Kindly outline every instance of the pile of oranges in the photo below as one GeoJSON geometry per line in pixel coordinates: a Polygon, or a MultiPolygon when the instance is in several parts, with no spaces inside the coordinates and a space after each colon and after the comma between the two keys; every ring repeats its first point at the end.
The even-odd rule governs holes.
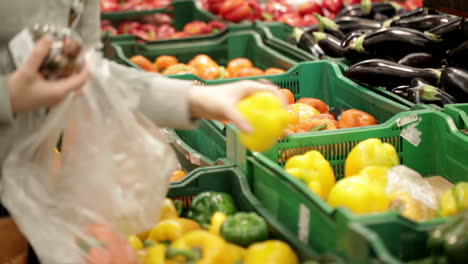
{"type": "Polygon", "coordinates": [[[229,61],[226,67],[221,66],[210,57],[204,54],[201,54],[196,56],[186,64],[180,62],[176,57],[168,55],[163,55],[156,58],[154,62],[141,55],[137,55],[130,58],[130,60],[144,70],[151,72],[157,72],[166,75],[182,74],[189,73],[194,74],[206,80],[244,77],[264,75],[279,74],[286,72],[282,69],[272,67],[265,70],[255,67],[251,60],[247,58],[236,58],[229,61]]]}

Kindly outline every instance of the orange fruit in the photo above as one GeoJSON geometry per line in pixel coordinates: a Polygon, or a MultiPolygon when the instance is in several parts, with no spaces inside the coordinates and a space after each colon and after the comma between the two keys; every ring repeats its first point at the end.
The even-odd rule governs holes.
{"type": "Polygon", "coordinates": [[[285,72],[285,70],[277,68],[272,67],[265,70],[265,75],[280,74],[285,72]]]}
{"type": "Polygon", "coordinates": [[[252,68],[254,67],[252,61],[246,58],[235,58],[229,62],[227,66],[227,70],[230,74],[232,77],[236,76],[237,72],[245,68],[252,68]]]}
{"type": "Polygon", "coordinates": [[[262,70],[258,68],[252,67],[254,68],[245,68],[240,70],[236,73],[235,77],[242,77],[257,76],[262,75],[264,74],[263,70],[262,70]]]}
{"type": "Polygon", "coordinates": [[[284,95],[287,100],[288,104],[294,104],[295,100],[294,95],[289,89],[281,89],[280,92],[284,95]]]}
{"type": "Polygon", "coordinates": [[[165,55],[164,55],[157,57],[154,63],[157,67],[159,70],[163,70],[169,67],[170,66],[178,64],[179,62],[177,58],[173,56],[165,55]]]}

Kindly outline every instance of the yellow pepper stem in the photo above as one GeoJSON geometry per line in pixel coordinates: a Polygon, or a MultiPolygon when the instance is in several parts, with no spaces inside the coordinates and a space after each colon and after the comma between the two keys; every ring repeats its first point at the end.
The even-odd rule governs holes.
{"type": "Polygon", "coordinates": [[[199,260],[201,259],[201,249],[196,248],[191,250],[177,249],[179,248],[170,247],[166,253],[166,257],[170,259],[171,258],[173,258],[177,256],[183,256],[187,260],[187,264],[194,264],[199,260]]]}

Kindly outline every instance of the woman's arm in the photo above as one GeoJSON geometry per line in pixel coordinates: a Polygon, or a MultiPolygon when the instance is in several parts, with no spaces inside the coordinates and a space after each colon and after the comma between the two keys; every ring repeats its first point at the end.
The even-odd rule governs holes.
{"type": "MultiPolygon", "coordinates": [[[[192,81],[186,81],[170,79],[161,75],[140,71],[112,62],[111,67],[112,74],[118,78],[127,85],[129,89],[134,89],[140,94],[140,110],[149,118],[159,126],[177,128],[189,128],[193,127],[192,118],[189,107],[189,91],[194,84],[192,81]]],[[[100,15],[99,0],[88,0],[85,6],[83,14],[77,28],[77,31],[83,39],[84,44],[88,48],[101,48],[100,15]]]]}

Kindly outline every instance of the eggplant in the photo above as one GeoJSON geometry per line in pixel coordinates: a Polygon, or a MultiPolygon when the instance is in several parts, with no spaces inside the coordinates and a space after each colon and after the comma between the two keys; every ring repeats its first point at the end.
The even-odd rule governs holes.
{"type": "Polygon", "coordinates": [[[418,8],[411,11],[405,12],[407,13],[399,14],[398,17],[400,19],[404,19],[421,16],[432,15],[440,15],[442,14],[438,11],[434,9],[432,9],[421,7],[422,8],[418,8]]]}
{"type": "Polygon", "coordinates": [[[440,82],[441,88],[445,90],[448,93],[454,96],[459,102],[464,103],[468,103],[468,71],[458,68],[452,67],[448,67],[443,70],[440,78],[440,82]]]}
{"type": "Polygon", "coordinates": [[[340,29],[339,25],[337,24],[332,20],[328,18],[321,16],[320,15],[315,13],[314,15],[317,19],[320,22],[316,25],[314,25],[305,29],[305,33],[306,32],[310,34],[313,32],[322,32],[327,33],[339,39],[339,40],[343,40],[345,36],[345,35],[340,29]]]}
{"type": "Polygon", "coordinates": [[[396,87],[409,84],[414,78],[422,78],[432,84],[437,84],[439,80],[441,73],[440,71],[432,69],[421,69],[403,65],[386,60],[378,59],[371,59],[369,60],[363,61],[353,65],[346,71],[346,76],[352,79],[374,86],[378,86],[388,88],[396,87]]]}
{"type": "Polygon", "coordinates": [[[361,4],[349,5],[346,6],[338,13],[337,18],[348,16],[357,17],[382,21],[388,19],[388,16],[385,15],[376,11],[376,9],[370,0],[362,0],[361,4]]]}
{"type": "Polygon", "coordinates": [[[423,32],[431,29],[442,24],[448,23],[451,19],[446,16],[438,15],[430,15],[426,16],[414,17],[409,18],[394,20],[390,25],[393,27],[402,27],[409,28],[421,31],[423,32]]]}
{"type": "Polygon", "coordinates": [[[378,58],[391,58],[395,60],[398,60],[410,53],[421,52],[428,52],[432,51],[435,42],[432,38],[425,34],[416,30],[404,28],[395,27],[391,28],[385,28],[362,36],[353,43],[350,48],[362,53],[366,53],[378,58]]]}
{"type": "Polygon", "coordinates": [[[441,68],[442,66],[442,58],[432,54],[426,53],[411,53],[399,60],[398,63],[409,66],[417,68],[441,68]]]}
{"type": "Polygon", "coordinates": [[[446,59],[449,66],[462,67],[460,68],[468,69],[468,41],[464,41],[461,45],[454,49],[448,52],[446,59]]]}
{"type": "Polygon", "coordinates": [[[408,98],[408,89],[410,88],[409,85],[404,85],[392,89],[391,92],[402,97],[406,99],[408,98]]]}
{"type": "Polygon", "coordinates": [[[341,41],[329,34],[321,32],[313,32],[312,35],[316,43],[317,43],[327,56],[336,58],[338,57],[342,57],[341,42],[341,41]]]}
{"type": "Polygon", "coordinates": [[[325,54],[325,53],[315,41],[315,40],[311,34],[304,32],[303,31],[298,29],[299,30],[296,30],[294,34],[299,35],[296,39],[297,39],[297,47],[309,53],[318,58],[322,58],[325,54]]]}
{"type": "Polygon", "coordinates": [[[365,53],[361,53],[353,49],[352,48],[352,47],[356,41],[357,40],[362,36],[366,34],[373,32],[369,30],[358,30],[352,32],[345,37],[341,44],[342,54],[342,56],[349,60],[354,62],[373,58],[370,54],[365,53]]]}
{"type": "Polygon", "coordinates": [[[451,95],[445,91],[429,84],[428,82],[420,78],[416,78],[411,81],[408,91],[408,99],[414,103],[418,103],[435,104],[439,106],[443,106],[446,104],[451,104],[458,103],[456,99],[451,95]],[[417,94],[420,98],[416,100],[411,95],[415,96],[417,94]],[[411,93],[417,89],[417,93],[411,93]]]}
{"type": "Polygon", "coordinates": [[[342,17],[341,17],[334,20],[335,22],[339,27],[340,31],[344,33],[345,34],[347,34],[354,31],[359,30],[365,29],[376,30],[380,29],[382,27],[382,23],[378,21],[356,17],[346,16],[342,17]]]}
{"type": "Polygon", "coordinates": [[[395,16],[400,10],[404,10],[404,8],[400,5],[397,3],[393,1],[388,1],[390,2],[380,2],[372,3],[372,6],[374,10],[378,13],[382,14],[390,18],[395,16]]]}
{"type": "Polygon", "coordinates": [[[448,22],[435,27],[427,31],[426,34],[429,34],[435,38],[439,39],[440,41],[435,47],[434,51],[443,54],[445,54],[447,50],[454,48],[458,46],[462,43],[468,39],[463,32],[463,27],[465,23],[463,18],[453,18],[448,22]]]}

